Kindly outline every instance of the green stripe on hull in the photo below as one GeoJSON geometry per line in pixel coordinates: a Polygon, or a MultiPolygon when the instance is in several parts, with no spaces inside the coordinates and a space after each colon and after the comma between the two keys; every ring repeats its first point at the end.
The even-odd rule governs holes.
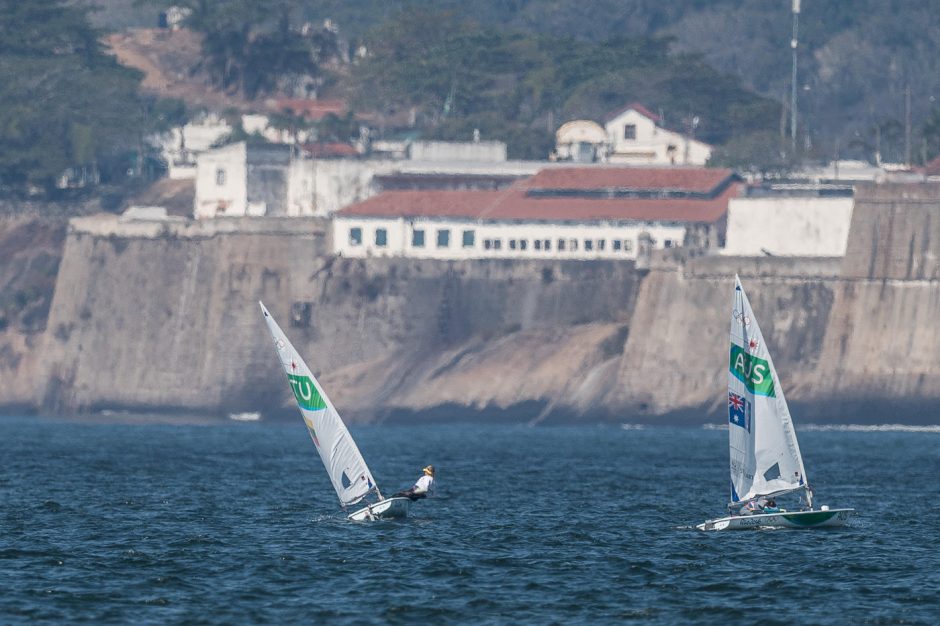
{"type": "Polygon", "coordinates": [[[837,512],[829,511],[819,511],[821,512],[803,513],[791,515],[784,514],[783,518],[794,525],[807,527],[819,525],[828,521],[834,517],[837,512]]]}

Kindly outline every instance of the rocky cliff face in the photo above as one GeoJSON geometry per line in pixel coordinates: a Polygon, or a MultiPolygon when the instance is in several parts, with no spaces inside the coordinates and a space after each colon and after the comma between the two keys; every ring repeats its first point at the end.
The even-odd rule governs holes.
{"type": "Polygon", "coordinates": [[[196,224],[121,223],[112,218],[86,218],[72,221],[45,330],[33,343],[6,341],[6,356],[20,359],[0,391],[0,405],[28,402],[41,410],[67,412],[115,408],[223,413],[248,410],[292,414],[294,410],[255,302],[262,298],[305,356],[344,415],[354,420],[391,420],[483,418],[544,422],[595,419],[625,421],[708,420],[724,412],[731,288],[734,272],[741,274],[793,409],[803,421],[936,421],[940,404],[940,339],[936,330],[940,301],[938,271],[940,188],[925,186],[863,189],[855,210],[848,254],[845,260],[705,257],[681,260],[654,259],[650,270],[637,271],[631,263],[503,261],[445,262],[386,259],[350,260],[328,256],[324,224],[315,220],[261,220],[196,224]]]}

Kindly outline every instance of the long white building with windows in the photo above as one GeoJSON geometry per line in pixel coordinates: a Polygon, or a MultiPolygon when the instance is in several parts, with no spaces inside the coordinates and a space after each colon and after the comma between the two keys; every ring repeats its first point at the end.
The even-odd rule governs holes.
{"type": "Polygon", "coordinates": [[[391,256],[443,259],[501,258],[635,259],[641,247],[656,249],[679,247],[690,243],[698,247],[717,247],[721,239],[729,200],[737,195],[740,179],[728,169],[678,168],[571,167],[543,170],[503,191],[388,191],[343,209],[334,215],[333,252],[346,257],[391,256]]]}

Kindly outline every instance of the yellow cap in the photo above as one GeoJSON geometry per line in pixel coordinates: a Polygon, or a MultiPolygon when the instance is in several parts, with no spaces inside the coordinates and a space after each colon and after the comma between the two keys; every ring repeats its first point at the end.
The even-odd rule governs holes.
{"type": "Polygon", "coordinates": [[[423,467],[423,472],[428,475],[433,476],[434,474],[434,469],[433,465],[429,465],[424,468],[423,467]]]}

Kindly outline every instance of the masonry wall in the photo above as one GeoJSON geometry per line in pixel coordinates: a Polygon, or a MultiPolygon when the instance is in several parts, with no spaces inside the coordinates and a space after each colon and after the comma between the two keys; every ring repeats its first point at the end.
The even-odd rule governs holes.
{"type": "Polygon", "coordinates": [[[629,261],[456,261],[336,258],[328,254],[326,222],[312,219],[213,220],[209,223],[121,222],[114,217],[74,219],[67,238],[45,330],[30,337],[10,330],[0,336],[0,405],[22,405],[26,398],[34,409],[62,414],[110,408],[193,411],[214,414],[252,410],[291,415],[291,400],[256,307],[262,298],[291,336],[345,415],[354,420],[391,420],[484,418],[538,422],[593,420],[666,422],[721,420],[726,407],[725,384],[733,275],[741,275],[797,421],[937,422],[940,415],[940,279],[936,278],[939,237],[934,235],[940,188],[919,186],[887,192],[882,188],[863,192],[857,205],[844,266],[830,258],[658,257],[642,272],[629,261]]]}

